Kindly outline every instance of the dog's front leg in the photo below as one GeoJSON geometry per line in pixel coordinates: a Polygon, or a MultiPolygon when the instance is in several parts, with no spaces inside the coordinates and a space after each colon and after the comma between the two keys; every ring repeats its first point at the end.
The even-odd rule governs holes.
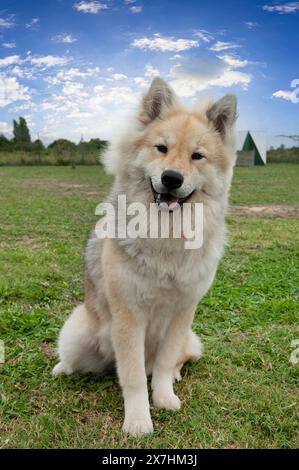
{"type": "Polygon", "coordinates": [[[123,305],[117,304],[114,299],[112,307],[113,311],[112,332],[112,341],[116,356],[117,370],[124,397],[125,417],[123,428],[124,432],[133,436],[139,435],[153,431],[153,427],[150,414],[147,384],[147,379],[145,369],[145,359],[144,348],[145,326],[138,322],[130,310],[123,305]]]}
{"type": "Polygon", "coordinates": [[[155,406],[171,409],[179,409],[181,405],[179,399],[175,394],[173,390],[173,373],[182,349],[184,341],[191,326],[194,314],[194,310],[188,311],[190,312],[175,315],[170,323],[165,336],[160,345],[153,368],[152,379],[153,401],[155,406]]]}

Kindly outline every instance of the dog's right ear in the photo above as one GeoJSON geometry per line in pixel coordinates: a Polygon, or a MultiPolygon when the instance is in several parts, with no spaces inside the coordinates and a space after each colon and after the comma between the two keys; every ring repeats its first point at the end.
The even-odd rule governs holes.
{"type": "Polygon", "coordinates": [[[139,120],[145,125],[149,124],[152,121],[161,116],[166,112],[170,110],[177,105],[177,99],[175,94],[171,88],[160,77],[156,77],[153,81],[147,94],[143,98],[141,108],[139,115],[139,120]]]}

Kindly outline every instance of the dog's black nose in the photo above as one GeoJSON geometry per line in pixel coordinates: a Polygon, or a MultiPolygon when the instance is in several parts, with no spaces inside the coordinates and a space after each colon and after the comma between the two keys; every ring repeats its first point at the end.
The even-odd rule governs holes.
{"type": "Polygon", "coordinates": [[[180,173],[176,171],[172,170],[166,170],[162,172],[161,180],[163,184],[168,190],[172,190],[177,189],[182,186],[184,179],[183,175],[180,173]]]}

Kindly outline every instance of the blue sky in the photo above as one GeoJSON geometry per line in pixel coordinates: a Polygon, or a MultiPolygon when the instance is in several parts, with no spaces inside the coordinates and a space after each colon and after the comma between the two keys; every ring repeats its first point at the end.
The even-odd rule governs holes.
{"type": "Polygon", "coordinates": [[[76,141],[93,137],[110,138],[117,134],[126,121],[126,116],[134,112],[141,94],[145,92],[153,77],[158,74],[168,81],[186,104],[192,104],[207,94],[216,99],[229,92],[237,93],[239,103],[238,128],[264,131],[268,135],[268,145],[291,144],[290,140],[275,137],[279,134],[299,134],[299,2],[246,1],[152,0],[104,0],[100,1],[62,0],[48,0],[44,2],[29,0],[2,0],[0,8],[0,132],[10,135],[12,119],[21,115],[27,118],[33,138],[39,137],[47,143],[56,138],[63,137],[76,141]]]}

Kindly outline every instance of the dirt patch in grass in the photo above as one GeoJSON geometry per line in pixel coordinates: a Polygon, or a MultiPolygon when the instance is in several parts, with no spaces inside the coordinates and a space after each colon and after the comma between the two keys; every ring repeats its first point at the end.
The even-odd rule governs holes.
{"type": "Polygon", "coordinates": [[[0,249],[10,249],[18,247],[27,247],[31,249],[32,250],[37,250],[42,248],[42,243],[37,238],[33,238],[26,235],[25,235],[21,237],[12,237],[8,240],[6,241],[4,240],[0,242],[0,249]]]}
{"type": "Polygon", "coordinates": [[[48,191],[55,194],[59,193],[60,194],[65,194],[67,195],[72,194],[76,194],[80,193],[88,196],[90,195],[94,196],[95,195],[99,195],[100,191],[94,186],[86,184],[65,183],[54,181],[50,179],[42,182],[33,181],[29,180],[23,181],[20,185],[25,188],[35,189],[39,188],[44,191],[48,191]]]}
{"type": "Polygon", "coordinates": [[[45,355],[48,359],[51,359],[55,354],[55,344],[51,343],[48,342],[48,341],[44,341],[41,343],[41,347],[45,355]]]}
{"type": "Polygon", "coordinates": [[[295,217],[299,217],[299,205],[294,206],[286,205],[232,205],[229,212],[235,215],[240,215],[256,217],[278,217],[282,218],[295,217]]]}

